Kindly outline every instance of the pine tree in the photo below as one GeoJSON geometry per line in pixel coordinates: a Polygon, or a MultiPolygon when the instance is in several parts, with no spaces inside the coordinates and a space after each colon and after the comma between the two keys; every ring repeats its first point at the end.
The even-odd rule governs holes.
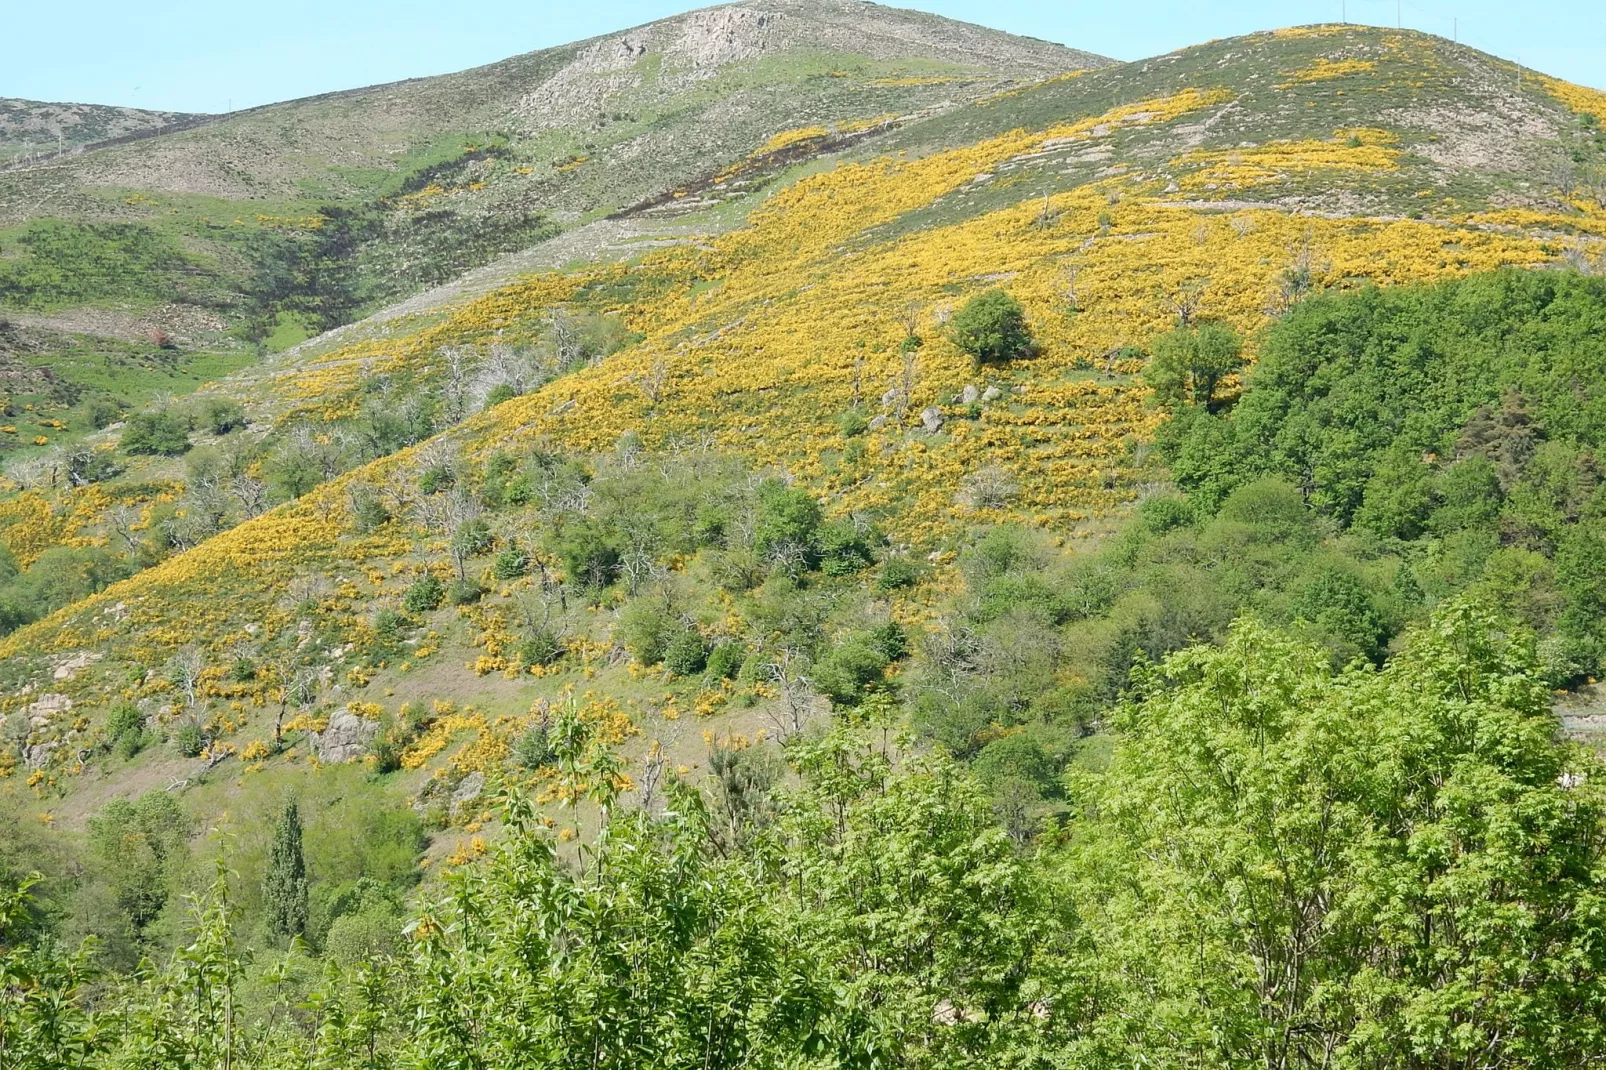
{"type": "Polygon", "coordinates": [[[302,844],[302,828],[296,803],[292,800],[287,802],[276,825],[264,886],[264,894],[270,927],[273,932],[286,936],[294,936],[305,932],[308,914],[308,888],[302,844]]]}

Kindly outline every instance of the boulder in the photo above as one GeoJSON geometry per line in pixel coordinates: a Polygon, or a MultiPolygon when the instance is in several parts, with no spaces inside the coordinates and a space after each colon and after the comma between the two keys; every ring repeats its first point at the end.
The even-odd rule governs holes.
{"type": "Polygon", "coordinates": [[[974,385],[966,385],[959,396],[958,400],[960,404],[968,405],[976,402],[981,395],[979,389],[974,385]]]}
{"type": "Polygon", "coordinates": [[[478,798],[485,784],[485,775],[479,771],[474,771],[465,776],[459,783],[451,796],[450,807],[454,814],[478,798]]]}
{"type": "Polygon", "coordinates": [[[990,403],[998,399],[1003,396],[1002,391],[996,386],[990,386],[980,395],[980,400],[984,403],[990,403]]]}
{"type": "Polygon", "coordinates": [[[330,764],[357,760],[365,755],[379,728],[378,722],[369,720],[353,712],[348,708],[342,708],[332,716],[324,732],[314,734],[314,747],[320,760],[330,764]]]}
{"type": "Polygon", "coordinates": [[[938,432],[943,425],[944,421],[940,410],[934,407],[929,407],[921,411],[920,418],[926,431],[934,434],[938,432]]]}
{"type": "Polygon", "coordinates": [[[889,421],[887,415],[881,414],[871,419],[868,424],[869,430],[873,432],[879,431],[886,427],[889,421]]]}

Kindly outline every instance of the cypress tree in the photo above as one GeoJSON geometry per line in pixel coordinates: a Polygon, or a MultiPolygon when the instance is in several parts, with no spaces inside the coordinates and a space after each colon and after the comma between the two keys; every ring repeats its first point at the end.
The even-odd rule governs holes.
{"type": "Polygon", "coordinates": [[[264,883],[264,894],[270,928],[275,933],[286,936],[294,936],[305,932],[308,915],[308,888],[302,844],[302,828],[296,803],[288,800],[277,822],[264,883]]]}

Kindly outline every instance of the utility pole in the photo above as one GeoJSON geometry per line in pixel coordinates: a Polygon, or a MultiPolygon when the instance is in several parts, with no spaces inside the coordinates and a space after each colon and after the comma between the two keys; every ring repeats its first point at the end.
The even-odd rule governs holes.
{"type": "Polygon", "coordinates": [[[1397,0],[1397,28],[1403,29],[1403,11],[1402,0],[1397,0]]]}

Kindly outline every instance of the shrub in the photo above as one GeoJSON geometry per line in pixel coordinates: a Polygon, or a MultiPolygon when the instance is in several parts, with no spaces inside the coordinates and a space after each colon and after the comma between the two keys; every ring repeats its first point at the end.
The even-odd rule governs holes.
{"type": "Polygon", "coordinates": [[[421,492],[425,494],[434,494],[450,488],[455,485],[456,480],[455,475],[448,466],[434,466],[424,470],[419,477],[419,487],[421,492]]]}
{"type": "Polygon", "coordinates": [[[207,401],[202,407],[201,424],[214,435],[221,436],[247,425],[247,419],[242,406],[237,402],[219,398],[214,398],[207,401]]]}
{"type": "Polygon", "coordinates": [[[868,430],[869,424],[868,420],[860,410],[853,409],[840,414],[837,420],[837,424],[840,432],[844,437],[850,438],[863,434],[868,430]]]}
{"type": "Polygon", "coordinates": [[[391,517],[376,488],[366,484],[354,484],[350,491],[350,504],[353,527],[360,534],[368,534],[388,523],[391,517]]]}
{"type": "Polygon", "coordinates": [[[126,407],[122,402],[112,397],[101,396],[92,399],[88,405],[86,414],[92,428],[100,430],[122,419],[126,407]]]}
{"type": "Polygon", "coordinates": [[[172,412],[164,411],[140,413],[129,416],[121,437],[120,445],[125,452],[134,455],[153,455],[174,456],[184,454],[190,447],[188,426],[172,412]]]}
{"type": "Polygon", "coordinates": [[[846,637],[815,665],[812,678],[816,688],[837,706],[855,706],[878,684],[891,660],[873,632],[855,632],[846,637]]]}
{"type": "Polygon", "coordinates": [[[445,598],[445,590],[439,579],[432,573],[425,572],[411,585],[403,597],[403,607],[410,613],[423,613],[431,611],[439,607],[445,598]]]}
{"type": "Polygon", "coordinates": [[[663,660],[670,640],[678,627],[665,600],[658,598],[641,597],[633,600],[621,611],[615,633],[638,662],[645,666],[655,665],[663,660]]]}
{"type": "Polygon", "coordinates": [[[144,715],[132,703],[124,702],[116,705],[110,711],[105,728],[106,739],[111,747],[122,757],[131,757],[141,749],[144,743],[145,725],[144,715]]]}
{"type": "Polygon", "coordinates": [[[520,644],[519,655],[521,663],[526,666],[548,665],[558,660],[565,652],[565,645],[557,634],[550,629],[542,627],[533,630],[520,644]]]}
{"type": "Polygon", "coordinates": [[[778,479],[767,479],[759,486],[753,533],[754,550],[763,558],[776,558],[791,555],[801,558],[811,565],[816,561],[815,534],[821,522],[821,507],[806,491],[789,487],[778,479]]]}
{"type": "Polygon", "coordinates": [[[519,766],[528,771],[532,772],[550,764],[555,757],[547,729],[541,725],[532,726],[514,744],[514,757],[519,766]]]}
{"type": "Polygon", "coordinates": [[[522,576],[527,572],[529,564],[528,555],[517,546],[508,546],[497,555],[493,565],[493,572],[497,579],[508,580],[522,576]]]}
{"type": "Polygon", "coordinates": [[[716,644],[707,656],[705,670],[708,677],[714,680],[732,679],[738,674],[746,655],[745,647],[741,643],[730,641],[716,644]]]}
{"type": "Polygon", "coordinates": [[[205,739],[203,731],[199,725],[193,722],[186,722],[178,727],[172,737],[175,748],[180,755],[189,758],[199,757],[205,746],[205,739]]]}
{"type": "Polygon", "coordinates": [[[474,556],[488,552],[495,542],[488,521],[481,517],[464,522],[453,536],[453,550],[465,556],[474,556]]]}
{"type": "Polygon", "coordinates": [[[1143,374],[1160,404],[1173,408],[1183,405],[1191,405],[1209,408],[1214,406],[1221,381],[1244,365],[1242,338],[1230,327],[1222,323],[1209,322],[1176,329],[1157,338],[1153,347],[1153,359],[1143,374]]]}
{"type": "Polygon", "coordinates": [[[875,559],[872,544],[875,538],[875,533],[850,521],[836,521],[822,524],[817,531],[820,570],[830,576],[842,576],[851,574],[874,564],[875,559]]]}
{"type": "Polygon", "coordinates": [[[663,660],[666,670],[678,676],[689,676],[702,672],[707,662],[707,645],[700,632],[693,628],[686,628],[673,635],[665,646],[663,660]]]}
{"type": "Polygon", "coordinates": [[[485,593],[483,588],[476,580],[455,580],[446,589],[446,598],[453,605],[458,606],[472,604],[480,600],[485,593]]]}
{"type": "Polygon", "coordinates": [[[910,588],[919,583],[924,574],[924,570],[920,565],[906,557],[892,557],[883,562],[875,584],[879,590],[885,592],[910,588]]]}
{"type": "Polygon", "coordinates": [[[975,366],[1018,359],[1031,355],[1033,344],[1022,307],[1014,298],[1001,289],[993,289],[974,297],[957,312],[948,325],[949,337],[955,346],[970,356],[975,366]]]}

